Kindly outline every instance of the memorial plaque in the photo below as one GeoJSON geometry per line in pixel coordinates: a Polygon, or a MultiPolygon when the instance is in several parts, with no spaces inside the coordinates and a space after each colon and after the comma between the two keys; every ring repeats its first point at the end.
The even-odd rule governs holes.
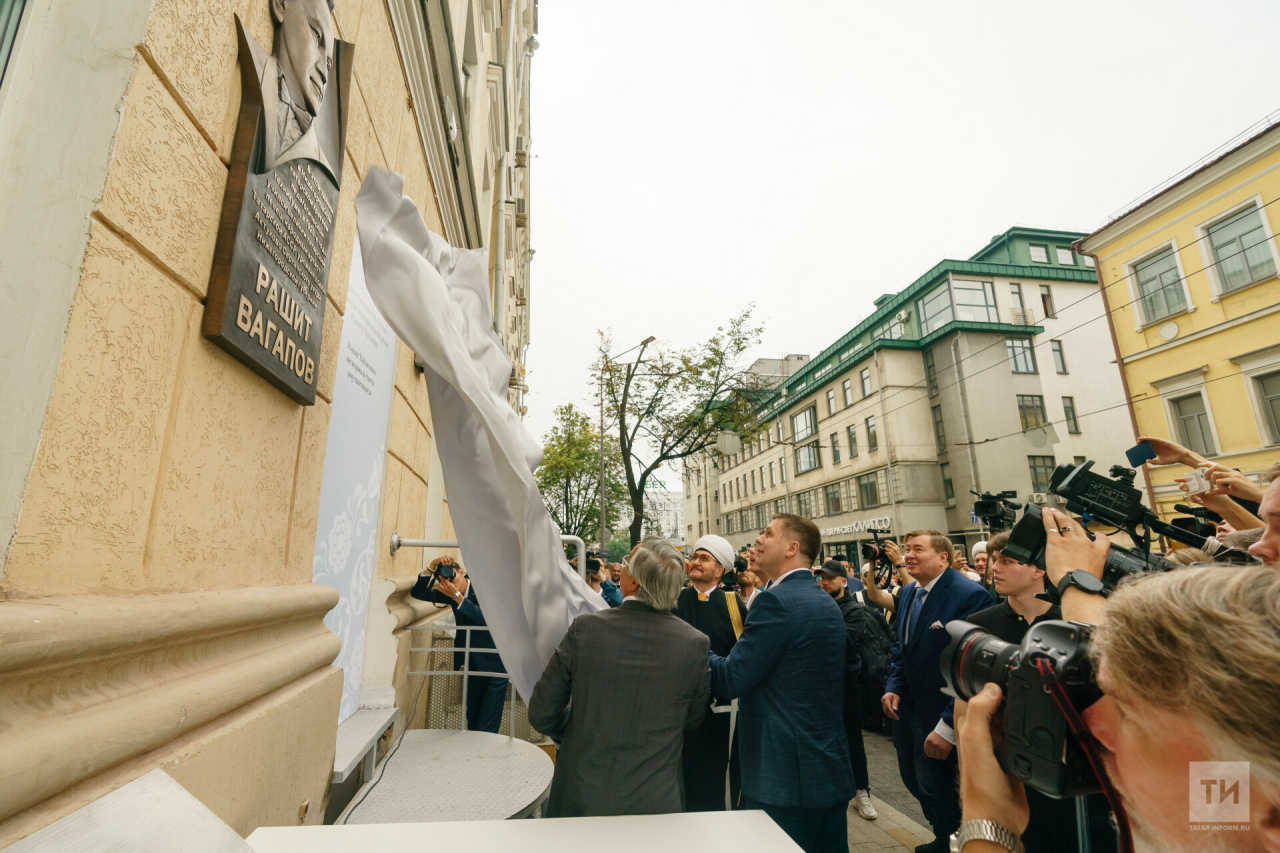
{"type": "Polygon", "coordinates": [[[313,405],[320,356],[329,269],[339,193],[354,45],[335,39],[329,0],[270,0],[275,32],[272,54],[258,46],[237,15],[242,97],[202,328],[204,335],[303,405],[313,405]]]}

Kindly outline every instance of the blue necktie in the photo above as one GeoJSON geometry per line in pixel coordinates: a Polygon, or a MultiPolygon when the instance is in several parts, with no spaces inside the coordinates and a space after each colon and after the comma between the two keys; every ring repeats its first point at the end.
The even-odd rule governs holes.
{"type": "Polygon", "coordinates": [[[907,639],[908,643],[916,628],[916,624],[923,605],[924,600],[928,593],[924,588],[919,588],[913,599],[908,621],[908,628],[907,639]]]}

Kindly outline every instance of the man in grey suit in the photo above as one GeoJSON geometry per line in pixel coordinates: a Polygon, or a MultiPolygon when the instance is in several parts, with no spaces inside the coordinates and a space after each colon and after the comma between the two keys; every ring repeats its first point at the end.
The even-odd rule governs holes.
{"type": "Polygon", "coordinates": [[[685,809],[681,762],[683,734],[700,726],[710,700],[709,638],[671,613],[685,579],[684,560],[667,542],[650,536],[634,548],[620,578],[624,600],[620,607],[577,617],[553,655],[528,701],[529,724],[560,743],[545,817],[681,812],[685,809]]]}

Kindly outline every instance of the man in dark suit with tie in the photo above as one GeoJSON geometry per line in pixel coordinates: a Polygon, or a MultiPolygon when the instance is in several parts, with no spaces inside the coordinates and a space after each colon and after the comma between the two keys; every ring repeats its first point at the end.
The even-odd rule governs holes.
{"type": "Polygon", "coordinates": [[[727,658],[710,654],[713,693],[721,699],[740,698],[738,725],[740,729],[743,807],[763,809],[806,853],[848,853],[846,810],[855,790],[843,720],[843,696],[845,628],[838,604],[816,584],[810,569],[821,545],[819,530],[810,520],[792,514],[778,514],[756,540],[756,570],[773,584],[755,598],[737,644],[727,658]]]}
{"type": "Polygon", "coordinates": [[[707,711],[710,692],[707,636],[670,613],[684,582],[684,557],[663,540],[649,536],[635,547],[619,579],[624,598],[620,607],[577,617],[553,654],[529,699],[528,714],[530,725],[560,743],[545,813],[546,817],[667,813],[685,810],[681,758],[684,734],[698,727],[707,711]]]}
{"type": "MultiPolygon", "coordinates": [[[[708,636],[712,653],[723,657],[729,655],[742,631],[747,610],[745,603],[735,592],[727,592],[719,587],[725,569],[734,565],[733,547],[721,536],[710,534],[697,539],[686,569],[689,583],[681,592],[674,610],[676,616],[708,636]]],[[[730,767],[730,714],[716,713],[709,709],[699,729],[685,734],[683,760],[687,811],[720,811],[726,808],[726,772],[730,767]]],[[[730,781],[731,801],[736,803],[740,781],[735,753],[730,781]]]]}
{"type": "Polygon", "coordinates": [[[949,641],[945,623],[966,617],[995,603],[982,586],[949,567],[953,546],[948,538],[936,530],[922,529],[907,533],[904,557],[907,573],[914,580],[898,594],[897,638],[891,654],[890,672],[882,705],[885,714],[896,721],[894,730],[900,775],[905,785],[919,801],[936,837],[934,841],[916,848],[917,853],[941,853],[949,849],[948,838],[959,826],[961,814],[955,781],[957,763],[952,725],[953,700],[941,692],[945,685],[938,658],[949,641]]]}

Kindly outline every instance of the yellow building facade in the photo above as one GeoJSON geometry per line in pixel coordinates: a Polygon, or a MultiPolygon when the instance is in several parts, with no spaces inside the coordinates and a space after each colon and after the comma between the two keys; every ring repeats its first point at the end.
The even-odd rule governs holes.
{"type": "MultiPolygon", "coordinates": [[[[1077,243],[1077,251],[1095,258],[1136,434],[1171,439],[1251,477],[1280,459],[1280,251],[1275,239],[1280,215],[1280,127],[1270,127],[1190,168],[1174,181],[1077,243]]],[[[1183,496],[1173,479],[1186,471],[1180,466],[1154,466],[1148,475],[1151,492],[1162,517],[1171,517],[1183,496]]]]}
{"type": "Polygon", "coordinates": [[[334,665],[347,644],[330,625],[340,592],[316,579],[317,524],[331,420],[336,420],[344,327],[382,320],[353,307],[354,199],[369,168],[400,172],[428,227],[458,246],[490,248],[495,325],[512,360],[511,405],[519,407],[528,331],[529,68],[536,41],[536,0],[331,0],[335,38],[354,44],[347,122],[313,405],[300,405],[201,333],[241,102],[236,19],[269,52],[275,38],[271,0],[29,0],[21,10],[11,54],[0,56],[0,559],[0,849],[155,768],[162,769],[242,835],[264,825],[317,824],[325,818],[345,676],[361,707],[397,708],[398,715],[380,750],[407,726],[423,725],[422,679],[410,676],[410,623],[439,611],[407,595],[425,559],[422,550],[389,551],[390,535],[453,539],[424,380],[411,350],[392,336],[380,376],[386,433],[373,438],[379,474],[368,503],[375,547],[349,622],[362,669],[334,665]]]}

